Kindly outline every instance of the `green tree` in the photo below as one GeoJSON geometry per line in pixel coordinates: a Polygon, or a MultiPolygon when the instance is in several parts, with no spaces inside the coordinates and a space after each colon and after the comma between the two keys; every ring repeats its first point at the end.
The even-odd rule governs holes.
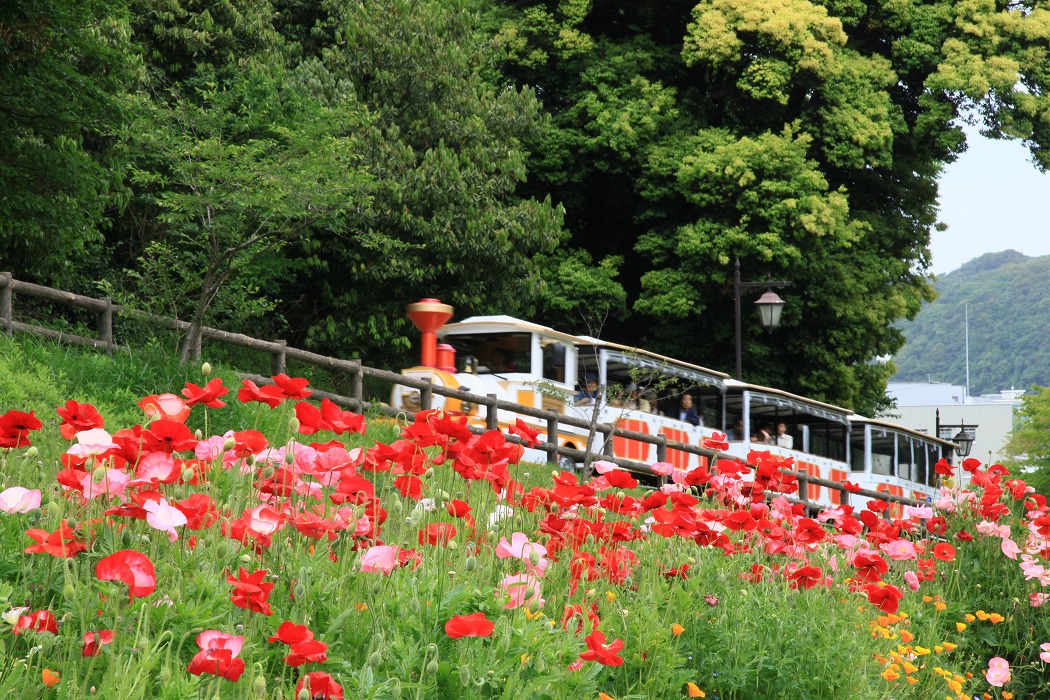
{"type": "Polygon", "coordinates": [[[518,193],[526,174],[525,140],[534,139],[544,126],[540,106],[532,90],[494,85],[495,55],[465,3],[454,0],[394,0],[380,4],[353,0],[330,0],[314,10],[288,14],[287,28],[298,27],[303,57],[298,70],[312,97],[335,111],[360,103],[370,120],[355,136],[361,141],[361,166],[373,179],[370,202],[347,214],[346,230],[316,226],[294,255],[301,273],[285,288],[284,316],[297,319],[297,341],[328,352],[363,355],[374,363],[403,363],[416,335],[404,315],[405,305],[423,296],[436,296],[456,307],[457,317],[479,312],[513,313],[535,300],[543,279],[534,257],[551,253],[562,239],[561,210],[545,198],[523,197],[518,193]]]}
{"type": "Polygon", "coordinates": [[[1022,404],[1015,414],[1015,429],[1004,447],[1004,453],[1007,457],[1006,466],[1040,493],[1050,496],[1050,387],[1033,386],[1022,398],[1022,404]]]}
{"type": "Polygon", "coordinates": [[[0,239],[0,269],[11,270],[22,279],[79,288],[98,273],[99,251],[107,208],[119,205],[128,196],[122,182],[121,159],[112,135],[122,126],[124,88],[137,72],[139,64],[130,42],[131,33],[125,3],[120,0],[14,0],[0,4],[0,239]]]}
{"type": "Polygon", "coordinates": [[[793,281],[781,330],[763,335],[751,320],[744,324],[746,376],[870,413],[884,407],[883,390],[893,367],[874,360],[899,349],[904,339],[894,322],[913,317],[933,293],[927,274],[929,233],[936,224],[937,176],[965,146],[959,120],[977,118],[991,135],[1026,139],[1041,160],[1046,128],[1035,123],[1045,95],[1047,13],[1027,3],[1000,5],[945,0],[919,5],[882,2],[711,0],[616,6],[573,0],[537,0],[499,4],[486,16],[507,52],[509,72],[518,83],[536,85],[556,128],[544,134],[532,162],[531,191],[555,193],[565,205],[573,244],[597,257],[623,256],[623,278],[634,314],[610,333],[679,357],[724,370],[732,369],[732,263],[737,257],[752,280],[768,274],[793,281]]]}

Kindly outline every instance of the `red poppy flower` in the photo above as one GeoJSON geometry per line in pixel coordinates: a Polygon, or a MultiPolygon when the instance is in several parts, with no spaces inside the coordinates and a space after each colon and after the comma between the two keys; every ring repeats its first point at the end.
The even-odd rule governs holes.
{"type": "Polygon", "coordinates": [[[903,593],[895,585],[884,585],[872,583],[862,586],[870,602],[879,609],[888,614],[895,613],[899,607],[899,600],[903,597],[903,593]]]}
{"type": "Polygon", "coordinates": [[[290,399],[307,399],[313,392],[305,388],[309,384],[309,380],[302,378],[297,378],[289,377],[287,374],[282,373],[272,376],[273,383],[281,390],[283,397],[290,399]]]}
{"type": "Polygon", "coordinates": [[[322,398],[320,411],[323,420],[330,430],[340,435],[346,432],[364,434],[365,426],[364,416],[350,411],[344,411],[338,405],[326,398],[322,398]]]}
{"type": "Polygon", "coordinates": [[[180,451],[193,450],[196,446],[198,441],[192,431],[183,423],[164,418],[152,421],[149,428],[142,433],[146,442],[143,448],[144,452],[161,451],[169,453],[180,451]]]}
{"type": "Polygon", "coordinates": [[[861,489],[860,485],[850,481],[843,481],[842,484],[846,491],[853,493],[858,493],[861,489]]]}
{"type": "Polygon", "coordinates": [[[947,530],[947,522],[942,516],[936,516],[926,521],[926,529],[931,533],[942,536],[946,534],[947,530]]]}
{"type": "Polygon", "coordinates": [[[42,423],[35,416],[32,410],[28,413],[11,410],[0,417],[0,448],[15,448],[26,447],[32,444],[28,436],[28,432],[42,429],[42,423]]]}
{"type": "Polygon", "coordinates": [[[604,474],[606,481],[615,488],[628,489],[634,488],[638,486],[638,481],[627,471],[620,469],[615,469],[604,474]]]}
{"type": "Polygon", "coordinates": [[[190,673],[199,676],[206,673],[235,682],[239,679],[245,669],[245,661],[237,657],[243,647],[244,637],[225,634],[216,630],[207,630],[198,635],[197,642],[202,650],[193,657],[187,669],[190,673]]]}
{"type": "Polygon", "coordinates": [[[268,616],[274,614],[266,599],[274,587],[273,583],[263,583],[268,571],[262,568],[250,574],[241,566],[238,577],[230,576],[226,580],[235,587],[230,600],[237,606],[254,612],[258,612],[268,616]]]}
{"type": "Polygon", "coordinates": [[[427,544],[434,546],[442,546],[448,543],[456,535],[457,531],[456,527],[450,523],[430,523],[426,528],[419,530],[418,535],[418,540],[420,545],[427,544]]]}
{"type": "Polygon", "coordinates": [[[809,589],[825,583],[823,572],[819,567],[809,565],[798,568],[785,577],[790,581],[789,586],[794,589],[809,589]]]}
{"type": "Polygon", "coordinates": [[[454,615],[445,625],[445,630],[448,636],[453,639],[470,636],[479,637],[488,637],[494,632],[494,623],[486,619],[484,611],[464,616],[454,615]]]}
{"type": "Polygon", "coordinates": [[[470,515],[471,511],[471,507],[467,502],[453,498],[447,505],[448,512],[452,517],[464,518],[470,515]]]}
{"type": "Polygon", "coordinates": [[[36,541],[37,545],[32,545],[23,550],[27,553],[38,554],[44,553],[57,557],[70,558],[87,549],[86,545],[76,539],[76,533],[68,525],[64,518],[56,531],[50,533],[42,529],[35,528],[27,530],[26,535],[36,541]]]}
{"type": "Polygon", "coordinates": [[[404,475],[395,478],[393,482],[394,486],[403,496],[417,501],[421,499],[423,495],[423,482],[417,477],[410,475],[404,475]]]}
{"type": "Polygon", "coordinates": [[[888,571],[888,565],[884,558],[878,554],[872,551],[859,551],[854,556],[851,564],[855,567],[858,579],[867,582],[876,582],[881,580],[881,576],[888,571]]]}
{"type": "Polygon", "coordinates": [[[310,695],[311,700],[344,700],[343,689],[329,674],[322,672],[313,672],[307,674],[300,679],[296,687],[296,692],[299,693],[305,688],[310,695]]]}
{"type": "Polygon", "coordinates": [[[253,382],[247,379],[242,380],[243,387],[238,391],[237,398],[241,403],[256,402],[265,403],[272,409],[281,403],[285,396],[280,387],[273,385],[268,385],[260,387],[253,382]]]}
{"type": "Polygon", "coordinates": [[[622,666],[625,662],[618,654],[625,645],[622,639],[616,639],[608,645],[605,644],[606,639],[604,634],[599,630],[595,630],[584,639],[589,649],[580,654],[580,659],[586,661],[596,661],[600,664],[608,666],[622,666]]]}
{"type": "Polygon", "coordinates": [[[121,550],[100,560],[96,565],[96,576],[99,580],[108,581],[119,581],[129,586],[129,599],[133,602],[136,597],[144,597],[150,595],[156,588],[156,578],[154,565],[145,554],[132,550],[121,550]]]}
{"type": "Polygon", "coordinates": [[[933,548],[933,554],[936,559],[943,561],[950,562],[954,560],[956,552],[955,548],[950,544],[946,542],[940,542],[933,548]]]}
{"type": "Polygon", "coordinates": [[[96,632],[88,632],[84,634],[84,640],[82,652],[82,657],[98,656],[101,652],[101,646],[112,642],[114,637],[114,631],[109,629],[96,632]]]}
{"type": "Polygon", "coordinates": [[[298,432],[303,435],[312,435],[322,430],[329,429],[325,422],[319,409],[307,401],[301,401],[295,404],[295,413],[299,424],[298,428],[298,432]]]}
{"type": "Polygon", "coordinates": [[[959,530],[955,535],[956,539],[963,541],[972,541],[976,538],[969,532],[965,530],[959,530]]]}
{"type": "Polygon", "coordinates": [[[952,476],[954,473],[954,468],[950,466],[945,458],[940,458],[935,465],[935,473],[942,476],[952,476]]]}
{"type": "Polygon", "coordinates": [[[509,433],[520,437],[530,448],[534,447],[538,440],[540,430],[535,430],[530,427],[518,417],[515,424],[508,428],[509,433]]]}
{"type": "Polygon", "coordinates": [[[296,667],[304,665],[308,663],[322,663],[327,660],[327,644],[318,640],[306,640],[308,641],[298,642],[290,645],[289,653],[284,659],[287,664],[292,667],[296,667]]]}
{"type": "Polygon", "coordinates": [[[235,431],[233,435],[235,442],[233,450],[236,456],[242,458],[246,457],[250,454],[258,454],[267,448],[269,444],[265,435],[259,431],[250,429],[242,431],[235,431]]]}
{"type": "Polygon", "coordinates": [[[94,406],[89,403],[79,403],[74,400],[66,401],[65,407],[56,408],[56,413],[63,419],[60,425],[60,433],[66,439],[73,439],[77,432],[98,428],[104,428],[104,420],[94,406]]]}
{"type": "Polygon", "coordinates": [[[20,634],[26,630],[31,630],[39,632],[48,632],[54,634],[58,634],[57,622],[53,614],[50,610],[43,609],[33,612],[28,615],[23,615],[19,617],[15,625],[12,629],[12,634],[20,634]]]}
{"type": "Polygon", "coordinates": [[[309,641],[313,639],[313,632],[305,625],[298,625],[289,621],[283,621],[279,627],[276,634],[267,638],[270,643],[279,642],[289,645],[309,641]]]}
{"type": "Polygon", "coordinates": [[[188,382],[181,392],[186,399],[187,405],[192,406],[202,404],[211,408],[221,408],[225,406],[225,402],[220,398],[228,394],[229,390],[224,386],[221,378],[214,378],[204,387],[188,382]]]}

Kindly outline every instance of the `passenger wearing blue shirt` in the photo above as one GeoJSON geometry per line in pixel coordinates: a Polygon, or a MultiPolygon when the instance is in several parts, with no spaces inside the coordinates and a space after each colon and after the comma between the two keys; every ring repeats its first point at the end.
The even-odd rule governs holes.
{"type": "Polygon", "coordinates": [[[597,399],[598,379],[596,375],[587,375],[584,387],[580,389],[574,397],[574,401],[575,405],[590,405],[597,399]]]}
{"type": "Polygon", "coordinates": [[[693,405],[693,400],[691,394],[687,393],[683,393],[680,398],[680,403],[678,409],[670,416],[691,424],[695,426],[703,426],[702,419],[693,405]]]}

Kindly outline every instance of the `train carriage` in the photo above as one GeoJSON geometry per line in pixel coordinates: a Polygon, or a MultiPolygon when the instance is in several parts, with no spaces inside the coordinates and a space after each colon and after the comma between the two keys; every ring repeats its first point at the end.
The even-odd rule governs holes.
{"type": "MultiPolygon", "coordinates": [[[[424,333],[421,365],[401,371],[406,376],[426,379],[445,387],[573,417],[647,435],[664,435],[666,439],[696,446],[716,432],[729,435],[729,454],[745,459],[752,449],[794,458],[798,472],[838,482],[849,480],[870,490],[922,500],[934,495],[936,480],[934,465],[943,457],[951,461],[955,444],[886,421],[862,417],[846,409],[773,388],[737,381],[723,373],[636,348],[584,336],[577,336],[509,316],[479,316],[448,324],[451,308],[429,299],[410,306],[410,315],[424,333]],[[690,403],[695,412],[688,414],[691,420],[680,420],[679,403],[690,403]],[[587,391],[588,379],[601,390],[592,398],[587,391]]],[[[590,435],[587,429],[559,422],[557,442],[561,447],[583,449],[590,438],[590,451],[651,464],[657,460],[657,445],[623,436],[590,435]]],[[[475,403],[434,395],[431,407],[464,414],[472,425],[486,426],[485,416],[475,403]]],[[[409,412],[420,410],[419,391],[399,386],[392,391],[391,406],[409,412]]],[[[842,492],[808,482],[805,496],[815,504],[842,503],[842,492]]],[[[666,460],[681,469],[689,470],[707,462],[704,457],[668,448],[666,460]]],[[[500,408],[496,423],[504,430],[522,416],[500,408]]],[[[548,442],[546,422],[525,417],[524,422],[548,442]]],[[[527,450],[525,460],[544,462],[548,454],[539,450],[527,450]]],[[[561,467],[570,470],[576,464],[563,457],[561,467]]]]}

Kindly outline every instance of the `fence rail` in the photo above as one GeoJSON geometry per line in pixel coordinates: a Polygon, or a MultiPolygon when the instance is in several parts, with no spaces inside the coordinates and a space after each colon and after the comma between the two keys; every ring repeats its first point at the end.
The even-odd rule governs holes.
{"type": "MultiPolygon", "coordinates": [[[[61,342],[87,346],[112,353],[120,347],[114,341],[114,316],[122,316],[179,331],[189,330],[190,323],[117,305],[108,298],[98,299],[18,280],[9,272],[0,272],[0,330],[9,335],[15,332],[34,334],[61,342]],[[93,338],[15,321],[13,297],[15,293],[96,312],[98,336],[93,338]]],[[[591,422],[580,418],[502,400],[491,394],[483,396],[434,384],[428,380],[410,377],[386,370],[365,366],[360,360],[335,358],[288,346],[285,340],[269,341],[209,327],[202,327],[200,337],[270,354],[274,374],[285,372],[288,358],[325,368],[345,371],[352,376],[352,397],[314,389],[314,395],[334,401],[360,413],[370,409],[389,416],[404,414],[382,403],[370,403],[364,398],[363,380],[365,376],[420,391],[420,410],[430,409],[434,394],[466,401],[485,408],[486,427],[471,426],[472,431],[478,433],[498,428],[498,411],[503,410],[545,422],[548,436],[557,436],[560,424],[590,430],[591,422]]],[[[741,459],[700,446],[669,440],[663,435],[649,435],[598,422],[594,432],[603,436],[606,455],[559,445],[557,440],[536,444],[534,448],[550,455],[550,461],[557,462],[563,457],[583,462],[591,455],[636,472],[653,475],[650,464],[617,457],[611,454],[611,437],[616,436],[656,445],[657,461],[666,461],[668,449],[672,449],[712,459],[727,459],[747,463],[741,459]]],[[[914,499],[866,489],[849,491],[840,483],[793,470],[780,469],[798,479],[800,499],[791,499],[809,506],[807,484],[818,485],[841,493],[840,502],[848,503],[850,494],[905,505],[926,505],[914,499]]],[[[250,374],[241,374],[245,378],[260,383],[270,383],[271,378],[250,374]]],[[[520,444],[524,441],[515,435],[506,435],[507,440],[520,444]]]]}

